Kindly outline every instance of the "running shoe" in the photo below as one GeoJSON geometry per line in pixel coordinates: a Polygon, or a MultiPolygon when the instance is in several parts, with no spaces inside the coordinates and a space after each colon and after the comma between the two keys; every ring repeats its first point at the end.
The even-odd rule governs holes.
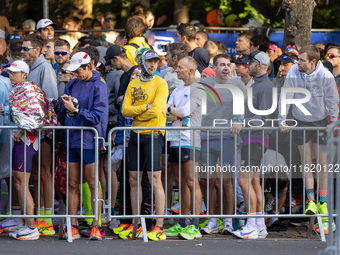
{"type": "MultiPolygon", "coordinates": [[[[328,209],[327,204],[325,201],[322,205],[319,201],[319,214],[328,214],[328,209]]],[[[322,222],[328,222],[328,217],[320,217],[322,218],[322,222]]]]}
{"type": "MultiPolygon", "coordinates": [[[[133,225],[131,224],[127,230],[126,228],[126,230],[119,233],[119,237],[122,239],[131,239],[132,237],[133,229],[133,225]]],[[[141,238],[143,237],[141,225],[137,230],[136,236],[137,238],[141,238]]]]}
{"type": "Polygon", "coordinates": [[[217,224],[219,227],[218,231],[221,232],[223,230],[224,226],[224,220],[219,220],[221,219],[217,218],[217,224]]]}
{"type": "MultiPolygon", "coordinates": [[[[89,237],[91,236],[91,226],[88,226],[90,227],[84,229],[84,228],[80,230],[79,231],[80,234],[84,236],[89,237]]],[[[105,229],[102,227],[98,227],[100,233],[102,237],[105,235],[105,229]]]]}
{"type": "Polygon", "coordinates": [[[150,240],[157,241],[162,240],[166,240],[166,236],[164,232],[164,230],[162,230],[157,226],[155,226],[155,227],[152,231],[147,234],[147,235],[150,240]]]}
{"type": "Polygon", "coordinates": [[[308,204],[308,206],[305,212],[305,214],[312,215],[317,213],[317,207],[315,203],[315,200],[310,200],[308,204]]]}
{"type": "Polygon", "coordinates": [[[203,199],[202,200],[201,209],[200,214],[202,215],[206,215],[207,213],[206,214],[207,210],[203,199]]]}
{"type": "Polygon", "coordinates": [[[41,221],[43,222],[40,222],[39,227],[37,227],[40,234],[41,235],[53,235],[55,234],[55,230],[54,229],[53,224],[48,225],[48,224],[45,223],[45,221],[41,221]]]}
{"type": "Polygon", "coordinates": [[[269,234],[268,233],[266,229],[265,227],[264,229],[260,230],[258,230],[258,238],[267,238],[265,237],[269,234]]]}
{"type": "Polygon", "coordinates": [[[19,240],[35,240],[39,239],[40,234],[37,228],[35,227],[33,230],[27,226],[26,226],[22,228],[14,235],[12,235],[13,238],[19,240]]]}
{"type": "MultiPolygon", "coordinates": [[[[72,226],[71,228],[72,240],[80,239],[81,238],[79,233],[78,229],[72,226]]],[[[67,231],[63,234],[63,238],[66,239],[68,238],[68,234],[67,231]]]]}
{"type": "Polygon", "coordinates": [[[1,220],[0,229],[0,233],[5,232],[14,231],[18,229],[23,227],[22,220],[21,218],[8,218],[2,221],[1,220]]]}
{"type": "Polygon", "coordinates": [[[176,214],[179,214],[179,208],[180,206],[178,201],[176,201],[176,203],[171,207],[171,211],[176,214]]]}
{"type": "Polygon", "coordinates": [[[121,232],[127,230],[130,226],[130,224],[121,224],[116,228],[114,228],[112,229],[113,233],[117,235],[121,232]]]}
{"type": "Polygon", "coordinates": [[[232,224],[230,222],[226,222],[226,225],[225,223],[224,227],[221,232],[222,235],[229,235],[233,234],[234,230],[232,224]]]}
{"type": "Polygon", "coordinates": [[[204,227],[208,224],[210,219],[208,217],[208,219],[203,222],[204,223],[199,224],[199,227],[200,229],[204,227]]]}
{"type": "Polygon", "coordinates": [[[219,227],[219,226],[216,222],[211,219],[208,224],[204,227],[200,229],[200,232],[203,234],[214,234],[218,233],[219,227]]]}
{"type": "Polygon", "coordinates": [[[238,237],[236,238],[247,239],[257,239],[259,234],[257,229],[256,227],[252,227],[248,224],[247,223],[244,227],[238,230],[233,232],[233,236],[238,237]]]}
{"type": "Polygon", "coordinates": [[[307,226],[309,222],[308,218],[294,218],[289,221],[289,225],[291,225],[295,227],[303,227],[307,226]]]}
{"type": "Polygon", "coordinates": [[[90,235],[89,240],[102,240],[102,237],[99,229],[98,226],[91,226],[90,229],[91,227],[91,231],[90,235]]]}
{"type": "MultiPolygon", "coordinates": [[[[329,234],[329,223],[328,221],[326,222],[322,222],[323,229],[325,234],[329,234]]],[[[313,228],[316,232],[320,233],[319,226],[317,222],[316,224],[314,224],[313,228]]],[[[334,232],[336,230],[336,226],[334,220],[332,223],[332,232],[334,232]]]]}
{"type": "Polygon", "coordinates": [[[83,221],[79,224],[78,229],[80,231],[81,231],[85,229],[90,229],[91,224],[90,226],[87,222],[88,221],[83,221]]]}
{"type": "Polygon", "coordinates": [[[169,237],[176,236],[184,230],[179,223],[176,223],[175,225],[167,229],[164,229],[164,231],[165,235],[169,237]]]}
{"type": "Polygon", "coordinates": [[[187,227],[183,229],[183,231],[178,234],[178,236],[180,239],[189,240],[193,240],[195,238],[201,238],[202,236],[198,228],[197,228],[193,225],[188,225],[187,227]]]}

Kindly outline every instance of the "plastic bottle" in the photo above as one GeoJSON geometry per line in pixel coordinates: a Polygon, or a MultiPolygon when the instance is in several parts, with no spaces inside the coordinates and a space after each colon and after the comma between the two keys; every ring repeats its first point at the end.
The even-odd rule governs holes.
{"type": "Polygon", "coordinates": [[[190,127],[190,117],[186,117],[183,122],[182,127],[190,127]]]}
{"type": "Polygon", "coordinates": [[[7,99],[5,102],[5,104],[3,104],[4,112],[4,125],[10,125],[11,122],[10,117],[10,112],[11,114],[9,102],[7,99]]]}

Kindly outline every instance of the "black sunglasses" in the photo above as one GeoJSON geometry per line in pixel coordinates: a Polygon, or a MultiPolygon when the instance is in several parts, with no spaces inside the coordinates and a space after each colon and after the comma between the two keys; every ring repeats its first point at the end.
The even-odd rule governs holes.
{"type": "Polygon", "coordinates": [[[58,56],[59,55],[65,56],[66,55],[70,52],[68,51],[54,51],[54,54],[58,56]]]}
{"type": "Polygon", "coordinates": [[[298,61],[286,55],[282,55],[281,59],[282,57],[282,60],[289,60],[295,64],[299,63],[298,62],[298,61]]]}
{"type": "Polygon", "coordinates": [[[61,69],[61,73],[64,74],[72,74],[73,76],[73,72],[68,71],[64,69],[61,69]]]}
{"type": "Polygon", "coordinates": [[[106,18],[105,21],[108,22],[111,20],[113,22],[116,20],[113,18],[106,18]]]}

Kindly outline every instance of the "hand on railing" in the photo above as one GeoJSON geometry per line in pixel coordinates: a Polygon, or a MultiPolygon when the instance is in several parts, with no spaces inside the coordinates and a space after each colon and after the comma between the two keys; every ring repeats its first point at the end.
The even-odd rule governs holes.
{"type": "Polygon", "coordinates": [[[23,132],[21,130],[17,130],[14,134],[14,141],[18,143],[21,141],[20,138],[22,136],[23,132]]]}
{"type": "Polygon", "coordinates": [[[231,127],[230,132],[231,130],[231,137],[234,137],[236,133],[237,135],[243,128],[242,124],[235,124],[231,127]]]}
{"type": "Polygon", "coordinates": [[[285,125],[280,125],[280,130],[282,133],[286,133],[289,132],[289,126],[285,125]]]}

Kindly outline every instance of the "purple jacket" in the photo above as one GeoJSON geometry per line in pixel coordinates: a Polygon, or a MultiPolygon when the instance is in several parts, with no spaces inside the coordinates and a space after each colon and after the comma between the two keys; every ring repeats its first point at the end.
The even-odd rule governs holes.
{"type": "MultiPolygon", "coordinates": [[[[77,98],[79,105],[79,114],[73,118],[67,117],[67,110],[63,103],[61,112],[66,116],[65,122],[65,126],[81,126],[94,127],[98,132],[99,137],[105,138],[108,122],[109,107],[108,102],[109,90],[105,83],[100,80],[100,76],[98,72],[92,71],[93,75],[90,79],[84,82],[78,79],[71,80],[65,87],[65,94],[77,98]]],[[[81,148],[81,130],[70,130],[69,134],[70,148],[81,148]]],[[[94,134],[92,131],[83,131],[83,149],[95,149],[94,134]]],[[[99,149],[103,147],[103,140],[99,139],[99,149]]],[[[67,133],[65,133],[65,144],[67,137],[67,133]]]]}

